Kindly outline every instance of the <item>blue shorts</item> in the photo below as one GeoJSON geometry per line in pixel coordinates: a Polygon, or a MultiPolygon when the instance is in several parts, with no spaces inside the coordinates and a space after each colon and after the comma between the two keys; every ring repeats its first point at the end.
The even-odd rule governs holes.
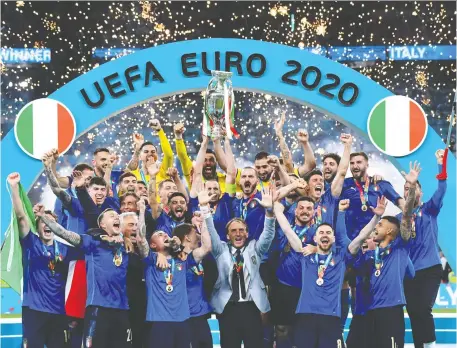
{"type": "Polygon", "coordinates": [[[297,314],[297,320],[294,331],[294,343],[297,348],[339,348],[343,347],[343,343],[340,325],[340,317],[316,314],[297,314]]]}
{"type": "Polygon", "coordinates": [[[148,323],[150,326],[148,338],[148,348],[189,348],[191,343],[191,337],[189,325],[188,321],[183,322],[150,322],[148,323]]]}

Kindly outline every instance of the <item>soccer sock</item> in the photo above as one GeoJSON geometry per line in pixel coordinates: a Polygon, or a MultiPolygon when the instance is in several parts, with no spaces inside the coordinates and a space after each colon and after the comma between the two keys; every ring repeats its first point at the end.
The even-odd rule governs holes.
{"type": "Polygon", "coordinates": [[[430,343],[424,343],[424,348],[436,348],[436,342],[432,342],[430,343]]]}

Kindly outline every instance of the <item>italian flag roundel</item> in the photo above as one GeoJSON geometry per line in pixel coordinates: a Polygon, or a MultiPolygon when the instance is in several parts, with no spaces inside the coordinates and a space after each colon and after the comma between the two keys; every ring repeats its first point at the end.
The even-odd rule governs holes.
{"type": "Polygon", "coordinates": [[[43,98],[32,101],[22,108],[17,117],[14,130],[17,142],[23,151],[33,158],[40,159],[47,152],[55,148],[62,154],[66,152],[71,146],[75,137],[76,128],[73,116],[67,108],[60,102],[47,98],[43,98]]]}
{"type": "Polygon", "coordinates": [[[413,100],[404,96],[390,96],[377,103],[370,113],[368,120],[368,132],[370,139],[379,150],[387,155],[399,157],[408,155],[418,149],[425,139],[428,126],[426,114],[418,104],[413,100]]]}

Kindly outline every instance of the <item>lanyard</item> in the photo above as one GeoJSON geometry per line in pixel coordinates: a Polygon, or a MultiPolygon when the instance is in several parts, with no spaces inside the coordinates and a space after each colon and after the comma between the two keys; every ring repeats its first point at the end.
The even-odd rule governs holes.
{"type": "Polygon", "coordinates": [[[306,226],[302,226],[302,229],[300,230],[298,230],[298,226],[296,225],[294,225],[293,230],[298,236],[299,239],[304,243],[306,242],[306,238],[305,234],[306,234],[310,227],[310,225],[306,226]],[[298,232],[300,233],[297,233],[298,232]]]}
{"type": "MultiPolygon", "coordinates": [[[[244,262],[243,264],[243,260],[240,260],[240,261],[238,264],[235,257],[232,252],[232,248],[230,244],[229,246],[229,249],[232,260],[236,271],[239,274],[243,268],[244,262]]],[[[241,249],[239,249],[240,253],[240,256],[243,252],[245,247],[243,247],[241,251],[241,249]]]]}
{"type": "Polygon", "coordinates": [[[173,257],[171,260],[171,267],[167,270],[163,271],[164,276],[166,283],[168,286],[172,286],[173,276],[175,268],[175,260],[173,257]]]}
{"type": "Polygon", "coordinates": [[[250,203],[251,203],[255,196],[255,194],[258,192],[254,192],[249,198],[247,202],[245,203],[243,203],[243,199],[240,200],[240,211],[241,217],[245,220],[246,220],[248,207],[250,203]]]}
{"type": "Polygon", "coordinates": [[[416,227],[415,220],[416,216],[422,217],[422,213],[421,206],[419,206],[414,209],[411,219],[411,237],[414,238],[416,237],[416,227]]]}
{"type": "Polygon", "coordinates": [[[55,275],[55,266],[57,262],[62,262],[63,258],[60,252],[58,244],[56,241],[53,241],[54,245],[54,259],[51,259],[51,253],[47,250],[45,245],[43,243],[42,245],[43,251],[43,255],[49,258],[48,265],[49,270],[50,270],[52,275],[55,275]]]}
{"type": "MultiPolygon", "coordinates": [[[[330,253],[327,257],[324,264],[323,265],[319,265],[319,257],[317,253],[315,255],[315,260],[318,266],[318,280],[323,280],[325,273],[326,270],[332,259],[332,252],[330,252],[330,253]]],[[[324,284],[323,283],[323,282],[320,284],[318,282],[318,285],[324,284]]]]}
{"type": "Polygon", "coordinates": [[[184,223],[184,221],[181,221],[177,222],[172,219],[171,218],[170,227],[171,225],[171,230],[172,230],[178,226],[184,223]]]}
{"type": "Polygon", "coordinates": [[[194,266],[191,268],[194,273],[198,276],[204,275],[204,271],[203,266],[200,262],[197,266],[194,266]]]}
{"type": "Polygon", "coordinates": [[[370,178],[367,176],[365,183],[363,187],[361,185],[358,181],[354,179],[355,184],[359,192],[360,198],[362,205],[361,209],[363,210],[361,211],[367,211],[368,193],[370,182],[370,178]]]}
{"type": "Polygon", "coordinates": [[[139,169],[139,171],[141,178],[144,183],[148,184],[148,180],[147,182],[146,177],[142,169],[139,169]]]}
{"type": "Polygon", "coordinates": [[[314,223],[318,225],[322,223],[322,203],[320,198],[317,208],[315,209],[314,218],[314,223]]]}
{"type": "Polygon", "coordinates": [[[381,253],[379,246],[376,247],[374,255],[376,272],[375,271],[375,276],[378,277],[380,275],[382,266],[383,264],[382,259],[385,255],[389,255],[391,251],[391,244],[393,243],[389,243],[389,244],[381,253]]]}

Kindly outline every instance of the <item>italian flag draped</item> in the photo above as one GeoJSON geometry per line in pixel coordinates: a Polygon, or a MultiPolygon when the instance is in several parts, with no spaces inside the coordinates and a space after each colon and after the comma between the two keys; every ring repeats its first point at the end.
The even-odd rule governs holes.
{"type": "Polygon", "coordinates": [[[392,156],[403,156],[408,154],[418,148],[425,138],[427,130],[427,125],[426,116],[421,108],[415,102],[408,98],[403,96],[394,96],[385,99],[381,102],[373,109],[369,119],[368,127],[370,136],[373,143],[381,150],[392,156]]]}
{"type": "Polygon", "coordinates": [[[24,151],[36,158],[41,158],[44,153],[56,148],[62,153],[68,149],[74,139],[75,133],[75,128],[74,121],[68,110],[60,103],[52,99],[44,98],[33,101],[23,108],[18,116],[15,129],[17,141],[24,151]]]}

